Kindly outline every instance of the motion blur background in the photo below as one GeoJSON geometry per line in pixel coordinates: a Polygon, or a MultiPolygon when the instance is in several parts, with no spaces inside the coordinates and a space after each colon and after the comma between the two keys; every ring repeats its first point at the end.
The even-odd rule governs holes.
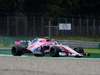
{"type": "Polygon", "coordinates": [[[86,16],[76,16],[70,15],[72,16],[56,17],[45,17],[41,15],[31,15],[29,16],[21,14],[21,16],[7,16],[3,17],[5,16],[0,17],[0,36],[13,37],[34,37],[38,36],[39,37],[48,36],[49,34],[49,28],[51,29],[51,37],[61,37],[66,36],[64,37],[69,36],[100,36],[100,19],[98,18],[93,17],[95,16],[90,17],[86,16]],[[59,23],[71,23],[71,30],[59,30],[59,23]],[[50,20],[51,22],[51,27],[49,27],[49,22],[50,20]]]}
{"type": "Polygon", "coordinates": [[[20,39],[24,40],[28,39],[32,39],[36,37],[41,37],[50,36],[51,38],[56,37],[56,38],[61,37],[71,37],[69,36],[76,37],[99,37],[100,35],[100,0],[63,0],[1,0],[0,3],[0,47],[6,47],[6,45],[9,45],[11,47],[14,43],[15,40],[20,39]],[[71,23],[71,30],[59,30],[59,23],[71,23]],[[50,28],[49,25],[49,21],[50,23],[50,28]]]}

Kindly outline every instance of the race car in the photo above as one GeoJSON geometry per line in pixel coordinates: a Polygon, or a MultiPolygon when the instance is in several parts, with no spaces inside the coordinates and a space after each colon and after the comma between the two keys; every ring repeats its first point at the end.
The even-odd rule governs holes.
{"type": "Polygon", "coordinates": [[[15,45],[13,46],[11,52],[12,50],[12,55],[16,56],[20,56],[26,53],[32,54],[36,56],[44,56],[48,55],[52,57],[67,56],[81,57],[86,56],[90,56],[90,54],[88,53],[84,53],[84,51],[82,47],[78,47],[73,49],[66,45],[59,44],[57,43],[59,42],[50,40],[47,38],[34,38],[36,39],[29,41],[31,40],[17,40],[15,41],[15,45]],[[23,43],[27,43],[27,46],[23,47],[20,45],[23,43]]]}

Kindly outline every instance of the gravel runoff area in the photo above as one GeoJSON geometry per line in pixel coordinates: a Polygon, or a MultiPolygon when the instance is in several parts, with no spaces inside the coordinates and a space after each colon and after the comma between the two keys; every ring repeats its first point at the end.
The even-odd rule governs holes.
{"type": "Polygon", "coordinates": [[[100,75],[100,59],[80,59],[80,58],[74,59],[66,58],[68,59],[59,58],[61,59],[57,58],[41,58],[35,57],[37,58],[33,57],[6,57],[0,56],[0,75],[100,75]]]}

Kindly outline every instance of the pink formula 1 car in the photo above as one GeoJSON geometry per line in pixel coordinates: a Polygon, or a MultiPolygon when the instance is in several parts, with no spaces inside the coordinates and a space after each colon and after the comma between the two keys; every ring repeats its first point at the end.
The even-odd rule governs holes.
{"type": "Polygon", "coordinates": [[[15,42],[15,46],[12,47],[12,54],[15,56],[20,56],[24,54],[25,53],[31,53],[35,55],[36,56],[40,56],[49,55],[53,57],[64,56],[70,56],[79,57],[86,56],[90,56],[90,54],[88,53],[84,53],[84,51],[82,47],[79,47],[72,49],[68,46],[59,44],[58,43],[57,41],[51,41],[48,39],[41,38],[37,38],[31,41],[29,39],[28,41],[20,40],[16,40],[15,42]],[[23,47],[22,48],[21,43],[27,43],[28,44],[27,47],[23,47]]]}

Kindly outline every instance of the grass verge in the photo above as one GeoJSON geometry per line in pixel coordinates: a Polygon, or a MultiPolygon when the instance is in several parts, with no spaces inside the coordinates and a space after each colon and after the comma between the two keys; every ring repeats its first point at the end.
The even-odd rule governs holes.
{"type": "Polygon", "coordinates": [[[85,52],[90,53],[100,53],[100,50],[98,49],[84,49],[85,52]]]}

